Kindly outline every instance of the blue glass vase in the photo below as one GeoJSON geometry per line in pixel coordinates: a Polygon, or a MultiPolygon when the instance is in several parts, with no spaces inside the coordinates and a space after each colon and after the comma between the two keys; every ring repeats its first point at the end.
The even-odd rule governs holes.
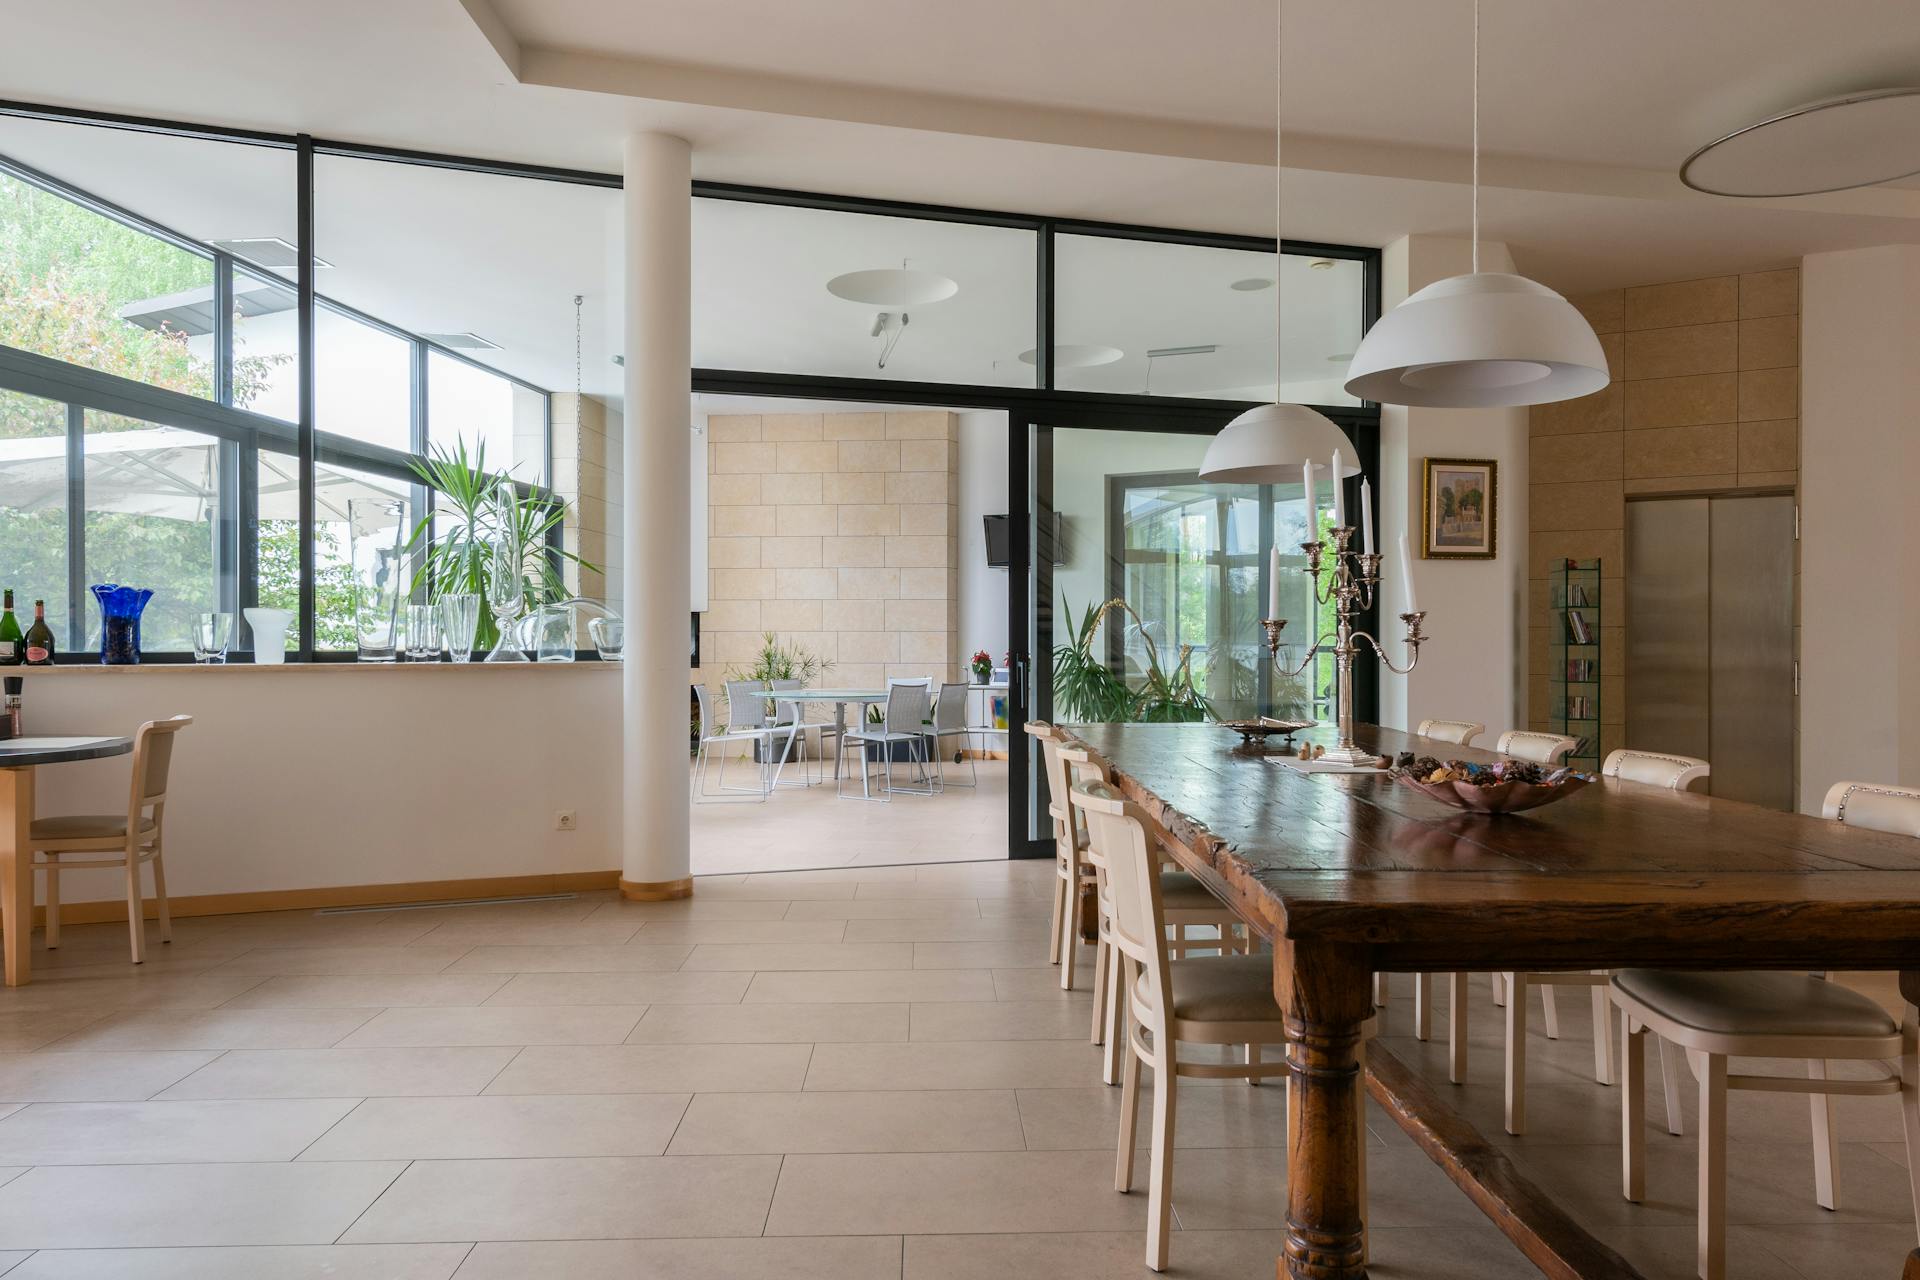
{"type": "Polygon", "coordinates": [[[89,587],[101,610],[100,658],[103,665],[136,665],[141,661],[140,621],[143,610],[154,594],[152,590],[112,584],[97,584],[89,587]]]}

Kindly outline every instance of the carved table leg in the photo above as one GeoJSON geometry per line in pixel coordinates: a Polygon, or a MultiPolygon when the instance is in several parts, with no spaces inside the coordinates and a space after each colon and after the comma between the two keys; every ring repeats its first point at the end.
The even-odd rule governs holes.
{"type": "Polygon", "coordinates": [[[1357,1055],[1363,1024],[1371,1014],[1370,969],[1364,953],[1353,947],[1281,939],[1275,949],[1275,994],[1285,1013],[1289,1075],[1288,1224],[1283,1256],[1278,1262],[1278,1280],[1365,1280],[1358,1101],[1362,1085],[1357,1055]]]}
{"type": "MultiPolygon", "coordinates": [[[[1901,1109],[1910,1166],[1914,1165],[1920,1148],[1920,1066],[1920,1007],[1920,971],[1908,970],[1900,973],[1900,990],[1906,1005],[1902,1019],[1903,1050],[1901,1067],[1902,1079],[1901,1109]]],[[[1902,1272],[1902,1280],[1920,1280],[1920,1249],[1915,1249],[1906,1258],[1902,1272]]],[[[1920,1214],[1920,1168],[1910,1168],[1909,1178],[1916,1214],[1920,1214]]]]}

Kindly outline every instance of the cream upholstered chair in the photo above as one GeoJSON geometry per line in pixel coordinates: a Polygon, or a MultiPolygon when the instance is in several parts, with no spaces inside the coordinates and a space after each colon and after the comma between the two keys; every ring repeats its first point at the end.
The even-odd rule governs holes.
{"type": "Polygon", "coordinates": [[[1822,816],[1828,819],[1889,833],[1920,837],[1920,788],[1842,780],[1830,788],[1824,800],[1822,816]]]}
{"type": "Polygon", "coordinates": [[[1426,719],[1421,722],[1417,731],[1418,736],[1470,747],[1477,737],[1486,731],[1486,726],[1482,723],[1454,720],[1426,719]]]}
{"type": "MultiPolygon", "coordinates": [[[[1614,1084],[1613,1033],[1609,987],[1612,975],[1605,970],[1588,972],[1509,972],[1503,975],[1506,986],[1506,1127],[1509,1133],[1524,1134],[1526,1124],[1525,1069],[1529,989],[1541,989],[1547,1038],[1558,1039],[1559,1029],[1554,990],[1559,987],[1587,987],[1591,991],[1596,1082],[1606,1085],[1614,1084]]],[[[1674,754],[1618,749],[1607,755],[1601,770],[1603,777],[1680,791],[1710,776],[1710,765],[1706,760],[1674,754]]],[[[1669,1131],[1678,1134],[1681,1123],[1678,1094],[1678,1063],[1664,1042],[1660,1048],[1669,1131]]]]}
{"type": "Polygon", "coordinates": [[[1510,730],[1503,733],[1497,741],[1495,749],[1499,754],[1517,759],[1550,766],[1561,765],[1579,744],[1579,739],[1557,734],[1523,730],[1510,730]]]}
{"type": "MultiPolygon", "coordinates": [[[[1131,1190],[1142,1062],[1154,1070],[1146,1264],[1155,1271],[1166,1270],[1170,1245],[1171,1191],[1179,1077],[1260,1079],[1285,1073],[1285,1061],[1201,1062],[1182,1058],[1180,1045],[1284,1044],[1284,1015],[1274,996],[1272,964],[1266,957],[1242,956],[1172,959],[1168,954],[1161,874],[1152,848],[1155,820],[1105,782],[1083,781],[1074,785],[1071,804],[1086,815],[1091,845],[1105,862],[1113,907],[1111,937],[1130,1016],[1123,1074],[1123,1092],[1114,1185],[1122,1193],[1131,1190]]],[[[1362,1163],[1362,1204],[1366,1196],[1362,1163]]]]}
{"type": "Polygon", "coordinates": [[[174,736],[193,722],[189,715],[144,723],[135,734],[128,808],[123,814],[79,815],[34,819],[29,832],[32,851],[39,856],[34,865],[46,874],[46,939],[49,950],[59,947],[59,877],[63,870],[122,866],[125,870],[132,963],[143,963],[145,955],[144,906],[140,880],[141,863],[152,863],[160,941],[171,942],[171,925],[163,862],[164,819],[174,736]],[[75,860],[74,854],[109,854],[113,856],[75,860]]]}
{"type": "Polygon", "coordinates": [[[1042,749],[1044,771],[1048,787],[1048,811],[1053,823],[1056,854],[1056,873],[1051,920],[1050,963],[1062,965],[1061,989],[1072,988],[1078,945],[1079,903],[1083,888],[1091,890],[1095,885],[1095,870],[1085,858],[1086,836],[1077,824],[1068,799],[1069,785],[1066,765],[1059,753],[1064,744],[1064,734],[1054,725],[1034,720],[1023,727],[1042,749]]]}
{"type": "MultiPolygon", "coordinates": [[[[1119,954],[1112,946],[1113,902],[1109,870],[1100,849],[1088,839],[1084,814],[1073,808],[1083,860],[1093,868],[1098,919],[1093,989],[1094,1001],[1091,1041],[1108,1047],[1101,1076],[1106,1084],[1119,1084],[1126,1022],[1124,992],[1118,980],[1119,954]]],[[[1165,926],[1171,931],[1170,950],[1184,958],[1200,950],[1225,955],[1237,950],[1253,951],[1251,931],[1236,939],[1238,917],[1191,874],[1162,866],[1160,874],[1161,896],[1165,926]],[[1214,937],[1189,936],[1190,928],[1211,928],[1214,937]]],[[[1110,783],[1112,773],[1107,762],[1086,749],[1062,745],[1058,750],[1070,787],[1083,782],[1110,783]]],[[[1154,857],[1162,858],[1161,847],[1172,839],[1156,823],[1149,826],[1154,857]]],[[[1247,1045],[1248,1061],[1256,1060],[1262,1052],[1257,1044],[1247,1045]]]]}

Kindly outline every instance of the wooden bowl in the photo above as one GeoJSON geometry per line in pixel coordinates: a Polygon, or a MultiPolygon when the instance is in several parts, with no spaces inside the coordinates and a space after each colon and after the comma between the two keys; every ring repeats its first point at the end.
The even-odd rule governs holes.
{"type": "Polygon", "coordinates": [[[1261,746],[1271,735],[1282,734],[1290,744],[1293,734],[1315,726],[1316,721],[1290,721],[1262,717],[1257,719],[1218,722],[1219,726],[1233,730],[1241,736],[1244,747],[1261,746]]]}
{"type": "Polygon", "coordinates": [[[1424,793],[1444,804],[1467,811],[1491,814],[1514,813],[1552,803],[1576,792],[1588,784],[1586,779],[1574,777],[1552,786],[1515,781],[1479,786],[1458,780],[1430,783],[1416,779],[1404,773],[1395,773],[1399,781],[1424,793]]]}

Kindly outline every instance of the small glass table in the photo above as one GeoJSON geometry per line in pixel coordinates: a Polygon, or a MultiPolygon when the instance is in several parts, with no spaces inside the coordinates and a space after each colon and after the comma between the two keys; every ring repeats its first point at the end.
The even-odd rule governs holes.
{"type": "Polygon", "coordinates": [[[841,752],[839,748],[847,728],[846,709],[850,704],[860,707],[859,716],[864,719],[866,706],[885,704],[888,698],[888,690],[854,689],[803,689],[790,691],[782,690],[768,695],[773,699],[803,704],[831,704],[835,707],[834,730],[836,737],[836,749],[834,753],[834,780],[839,780],[841,768],[841,752]]]}

